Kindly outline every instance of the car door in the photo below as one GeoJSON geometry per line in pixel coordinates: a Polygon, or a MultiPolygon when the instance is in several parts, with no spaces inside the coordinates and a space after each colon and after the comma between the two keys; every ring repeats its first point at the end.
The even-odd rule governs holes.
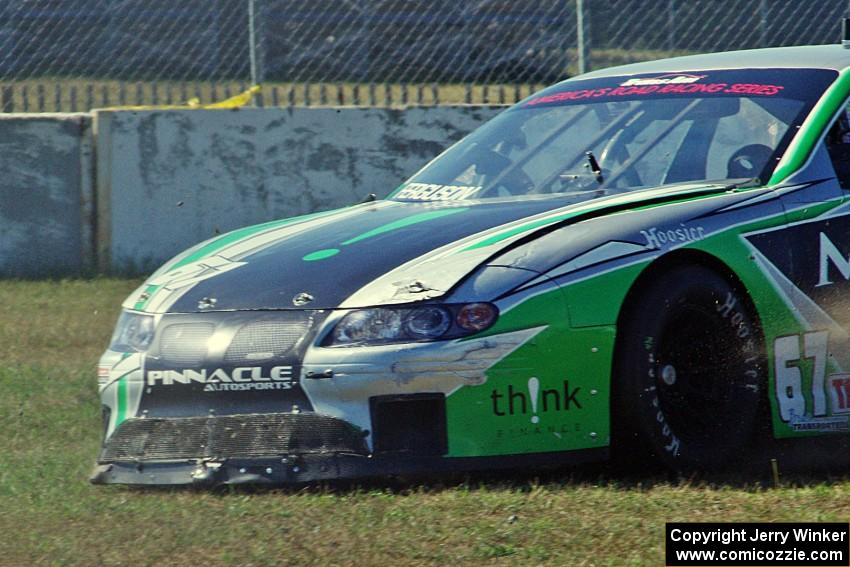
{"type": "Polygon", "coordinates": [[[774,407],[774,430],[778,437],[850,431],[848,420],[850,416],[850,201],[850,125],[843,110],[814,152],[798,181],[794,180],[777,188],[786,216],[786,225],[746,236],[748,240],[766,260],[764,268],[778,294],[789,308],[791,316],[785,326],[786,332],[768,338],[768,356],[773,382],[770,394],[774,407]]]}

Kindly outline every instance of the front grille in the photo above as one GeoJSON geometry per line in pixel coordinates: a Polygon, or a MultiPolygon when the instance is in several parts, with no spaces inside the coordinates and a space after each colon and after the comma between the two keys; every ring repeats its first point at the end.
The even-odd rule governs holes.
{"type": "Polygon", "coordinates": [[[160,353],[162,358],[175,365],[190,366],[201,364],[207,353],[208,343],[215,330],[215,325],[208,323],[191,323],[187,324],[173,324],[165,327],[160,342],[160,353]]]}
{"type": "Polygon", "coordinates": [[[168,418],[133,418],[122,423],[105,445],[99,459],[100,463],[117,461],[190,459],[195,458],[255,458],[294,454],[340,452],[368,454],[363,434],[351,424],[337,418],[311,413],[287,414],[248,414],[208,417],[168,418]]]}
{"type": "Polygon", "coordinates": [[[240,363],[274,358],[282,356],[288,353],[308,331],[310,323],[309,319],[298,313],[281,318],[253,321],[240,328],[227,350],[225,356],[225,361],[229,363],[240,363]]]}

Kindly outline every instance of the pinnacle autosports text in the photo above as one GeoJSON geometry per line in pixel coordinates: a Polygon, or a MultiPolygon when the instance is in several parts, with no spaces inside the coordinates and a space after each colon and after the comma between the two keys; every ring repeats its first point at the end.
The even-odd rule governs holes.
{"type": "Polygon", "coordinates": [[[266,371],[261,367],[236,367],[229,371],[219,368],[210,370],[206,369],[194,370],[190,369],[178,370],[151,370],[146,373],[146,383],[150,386],[160,385],[169,386],[176,384],[189,384],[193,382],[205,384],[204,391],[292,389],[292,366],[275,366],[266,371]]]}

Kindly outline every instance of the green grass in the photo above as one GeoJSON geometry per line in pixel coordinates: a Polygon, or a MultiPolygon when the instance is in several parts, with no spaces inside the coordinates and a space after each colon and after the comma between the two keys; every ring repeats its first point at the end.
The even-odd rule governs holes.
{"type": "Polygon", "coordinates": [[[99,279],[90,281],[0,282],[0,527],[0,565],[422,565],[662,565],[664,522],[669,521],[846,521],[850,513],[850,482],[819,477],[808,478],[801,487],[770,489],[736,484],[713,486],[669,482],[652,478],[628,480],[586,472],[572,480],[554,474],[536,482],[532,471],[511,479],[472,479],[465,483],[433,482],[422,485],[372,485],[362,488],[202,491],[179,489],[136,489],[117,486],[95,487],[86,482],[99,445],[100,424],[94,367],[101,349],[106,345],[121,300],[140,282],[136,280],[99,279]]]}

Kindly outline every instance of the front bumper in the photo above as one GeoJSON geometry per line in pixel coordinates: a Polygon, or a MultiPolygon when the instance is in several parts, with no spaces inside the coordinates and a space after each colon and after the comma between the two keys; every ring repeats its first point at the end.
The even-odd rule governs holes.
{"type": "Polygon", "coordinates": [[[561,452],[470,458],[445,457],[445,448],[437,454],[421,454],[440,446],[419,435],[402,450],[370,452],[365,440],[366,432],[341,419],[311,412],[168,418],[135,418],[127,420],[105,442],[90,480],[96,484],[172,485],[283,484],[405,475],[419,475],[510,468],[535,469],[539,467],[582,464],[608,458],[607,448],[561,452]]]}
{"type": "Polygon", "coordinates": [[[304,454],[345,452],[364,455],[368,453],[363,431],[341,419],[311,412],[301,413],[275,413],[216,415],[193,417],[149,418],[134,418],[124,421],[106,441],[98,458],[99,462],[126,462],[171,461],[187,459],[219,460],[223,458],[237,458],[248,459],[269,457],[284,454],[304,454]]]}
{"type": "Polygon", "coordinates": [[[424,457],[401,455],[381,455],[321,454],[290,455],[277,458],[208,460],[202,459],[190,459],[178,462],[123,462],[103,463],[96,465],[90,480],[95,484],[162,485],[186,485],[209,486],[233,484],[253,484],[280,485],[399,476],[420,476],[509,469],[532,471],[563,466],[577,466],[608,459],[608,448],[597,448],[558,453],[541,453],[495,457],[462,458],[424,457]]]}

